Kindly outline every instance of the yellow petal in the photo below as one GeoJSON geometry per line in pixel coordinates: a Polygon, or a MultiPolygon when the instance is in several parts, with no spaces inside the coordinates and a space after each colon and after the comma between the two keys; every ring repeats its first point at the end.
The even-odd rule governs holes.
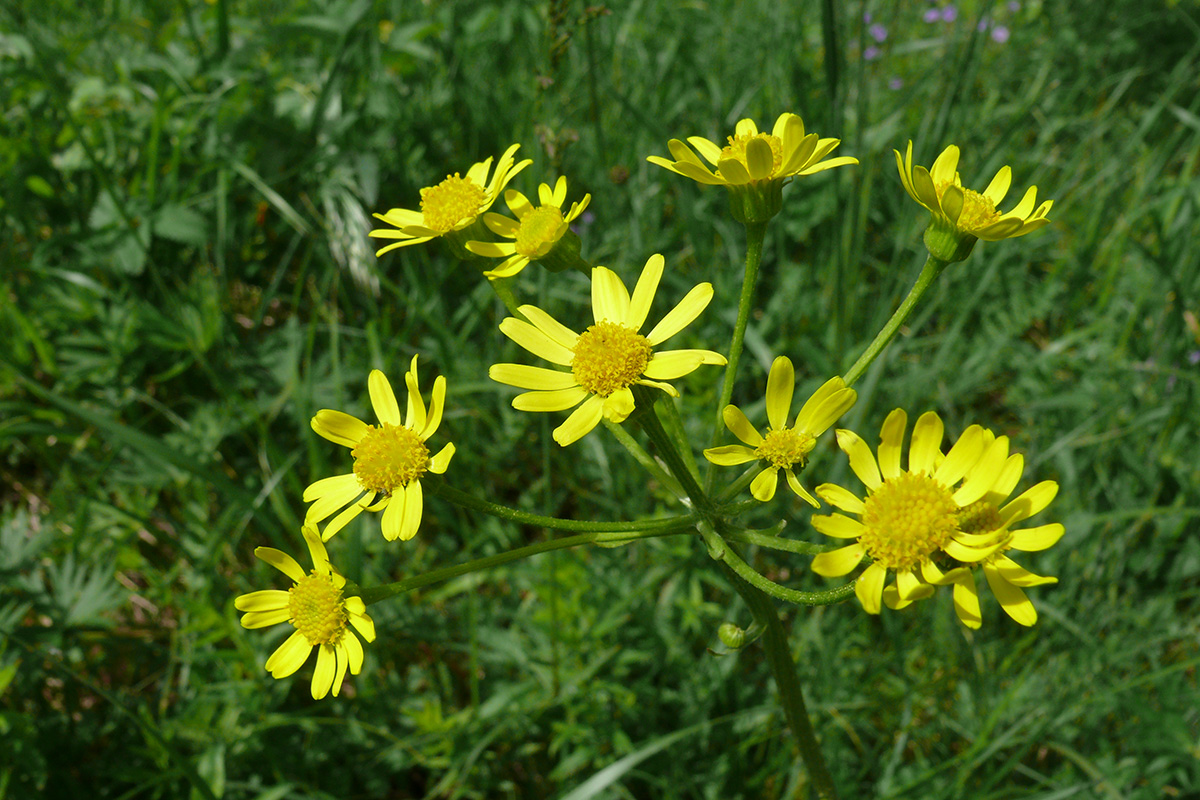
{"type": "Polygon", "coordinates": [[[399,537],[403,541],[408,541],[416,535],[423,515],[423,492],[419,480],[412,480],[404,487],[404,510],[399,537]]]}
{"type": "Polygon", "coordinates": [[[921,415],[914,426],[909,452],[908,471],[932,476],[940,454],[940,447],[944,432],[943,424],[936,412],[929,411],[921,415]]]}
{"type": "Polygon", "coordinates": [[[322,699],[328,694],[333,685],[336,672],[337,660],[334,648],[329,645],[321,645],[317,647],[318,655],[311,684],[311,692],[314,699],[318,700],[322,699]]]}
{"type": "Polygon", "coordinates": [[[513,398],[512,403],[513,407],[518,410],[532,412],[547,412],[560,411],[572,408],[581,402],[589,393],[581,387],[576,386],[560,390],[526,392],[513,398]]]}
{"type": "Polygon", "coordinates": [[[811,566],[814,572],[825,577],[839,577],[852,571],[861,561],[866,552],[862,545],[855,543],[846,547],[816,555],[813,559],[811,566]]]}
{"type": "Polygon", "coordinates": [[[304,491],[302,497],[303,501],[308,503],[321,497],[333,493],[342,494],[346,493],[352,488],[357,487],[361,492],[361,487],[356,476],[352,473],[321,479],[308,486],[304,491]]]}
{"type": "Polygon", "coordinates": [[[570,366],[574,356],[572,351],[551,339],[545,332],[524,321],[509,317],[502,321],[499,327],[502,332],[516,343],[530,352],[544,359],[563,366],[570,366]]]}
{"type": "Polygon", "coordinates": [[[984,563],[983,569],[985,576],[990,587],[1006,613],[1019,624],[1026,626],[1031,626],[1037,622],[1037,613],[1032,603],[1021,589],[1011,584],[1001,576],[999,572],[989,565],[984,563]]]}
{"type": "Polygon", "coordinates": [[[288,606],[290,595],[288,591],[272,590],[261,590],[242,595],[236,598],[234,604],[237,610],[245,612],[263,612],[267,611],[286,610],[288,606]]]}
{"type": "MultiPolygon", "coordinates": [[[[811,518],[811,523],[816,530],[830,537],[845,539],[855,539],[862,535],[866,529],[860,522],[840,514],[835,513],[830,515],[816,515],[811,518]]],[[[823,490],[830,486],[830,484],[824,484],[816,490],[822,498],[828,499],[823,490]]]]}
{"type": "Polygon", "coordinates": [[[404,426],[417,433],[425,428],[427,418],[425,405],[419,390],[417,371],[417,355],[413,356],[410,369],[405,375],[405,381],[408,391],[406,413],[404,426]]]}
{"type": "Polygon", "coordinates": [[[397,401],[389,382],[382,371],[376,369],[369,372],[368,387],[373,408],[380,422],[398,426],[401,424],[401,417],[397,401]]]}
{"type": "Polygon", "coordinates": [[[864,501],[843,487],[828,482],[817,487],[816,492],[825,501],[842,510],[860,515],[865,513],[865,505],[864,501]]]}
{"type": "Polygon", "coordinates": [[[447,443],[435,456],[431,457],[428,468],[430,472],[437,474],[443,474],[447,469],[451,459],[456,451],[456,446],[452,443],[447,443]]]}
{"type": "Polygon", "coordinates": [[[766,140],[759,138],[753,138],[746,143],[745,156],[747,171],[752,181],[759,181],[771,177],[774,169],[774,156],[771,148],[766,140]]]}
{"type": "Polygon", "coordinates": [[[838,429],[836,435],[839,447],[848,455],[851,468],[869,490],[876,490],[882,483],[877,463],[868,446],[857,434],[845,429],[838,429]]]}
{"type": "Polygon", "coordinates": [[[899,477],[901,470],[900,464],[901,454],[907,421],[907,415],[902,409],[896,408],[886,417],[881,430],[881,441],[878,451],[879,465],[882,477],[886,480],[891,480],[899,477]]]}
{"type": "Polygon", "coordinates": [[[758,457],[753,449],[737,444],[709,448],[703,451],[705,458],[712,463],[722,466],[735,466],[756,460],[758,457]]]}
{"type": "Polygon", "coordinates": [[[400,537],[404,513],[404,494],[401,490],[391,495],[381,517],[381,529],[386,541],[393,541],[400,537]]]}
{"type": "Polygon", "coordinates": [[[868,567],[858,579],[855,585],[855,591],[865,611],[872,614],[879,614],[881,610],[881,602],[884,584],[886,577],[886,570],[877,563],[868,567]]]}
{"type": "Polygon", "coordinates": [[[732,404],[726,406],[723,411],[722,416],[727,427],[739,440],[752,447],[757,447],[763,443],[763,438],[741,410],[732,404]]]}
{"type": "Polygon", "coordinates": [[[340,411],[329,409],[322,409],[311,419],[311,427],[319,435],[328,440],[352,449],[356,447],[368,430],[368,425],[355,417],[340,411]]]}
{"type": "Polygon", "coordinates": [[[953,597],[956,613],[961,622],[966,626],[973,629],[981,628],[982,619],[978,592],[973,574],[968,569],[954,582],[953,597]]]}
{"type": "Polygon", "coordinates": [[[769,502],[775,496],[778,480],[779,467],[769,466],[757,475],[753,480],[750,487],[752,496],[761,502],[769,502]]]}
{"type": "Polygon", "coordinates": [[[997,208],[1007,194],[1011,184],[1011,168],[1005,164],[996,174],[983,193],[997,208]]]}
{"type": "Polygon", "coordinates": [[[773,362],[769,372],[765,400],[769,424],[773,430],[781,430],[786,427],[795,385],[794,369],[791,360],[784,356],[779,356],[773,362]]]}
{"type": "Polygon", "coordinates": [[[578,386],[576,379],[572,373],[533,366],[507,363],[492,365],[489,369],[489,377],[493,380],[507,385],[525,389],[533,389],[545,391],[560,390],[578,386]]]}
{"type": "Polygon", "coordinates": [[[343,635],[340,645],[344,648],[350,673],[356,675],[360,673],[364,658],[364,654],[362,646],[357,637],[351,631],[346,631],[343,635]]]}
{"type": "Polygon", "coordinates": [[[1010,546],[1018,551],[1032,552],[1044,550],[1054,545],[1061,539],[1065,532],[1064,526],[1060,522],[1037,527],[1014,531],[1011,533],[1010,546]]]}
{"type": "Polygon", "coordinates": [[[819,508],[819,502],[803,487],[793,469],[789,468],[783,470],[789,486],[795,494],[815,508],[819,508]]]}
{"type": "Polygon", "coordinates": [[[692,322],[707,306],[713,297],[713,288],[710,283],[704,282],[694,287],[646,336],[650,345],[655,346],[670,338],[692,322]]]}
{"type": "Polygon", "coordinates": [[[287,677],[297,671],[307,658],[312,648],[306,637],[297,630],[276,649],[268,659],[264,668],[276,679],[287,677]]]}
{"type": "Polygon", "coordinates": [[[521,305],[518,310],[525,315],[526,319],[551,340],[568,350],[572,350],[578,341],[579,335],[556,320],[542,309],[531,305],[521,305]]]}
{"type": "Polygon", "coordinates": [[[420,439],[424,442],[437,431],[443,417],[446,391],[446,381],[444,377],[439,375],[435,380],[428,414],[424,426],[417,432],[420,439]]]}
{"type": "Polygon", "coordinates": [[[1033,516],[1045,509],[1058,493],[1058,484],[1053,481],[1044,481],[1037,484],[1000,509],[1000,515],[1004,524],[1010,524],[1033,516]]]}
{"type": "MultiPolygon", "coordinates": [[[[984,453],[985,444],[982,427],[973,424],[965,430],[933,472],[933,478],[944,486],[954,485],[978,463],[984,453]]],[[[979,493],[980,498],[995,481],[996,472],[1002,464],[1003,455],[1001,460],[994,462],[994,469],[986,470],[987,486],[979,493]]],[[[973,477],[978,474],[982,478],[982,473],[974,470],[973,477]]],[[[972,500],[959,505],[969,505],[972,500]]]]}
{"type": "MultiPolygon", "coordinates": [[[[285,604],[285,607],[262,611],[255,611],[244,614],[241,620],[241,625],[247,629],[257,629],[271,626],[286,622],[291,618],[291,610],[285,604]]],[[[286,597],[288,593],[282,592],[286,597]]]]}
{"type": "Polygon", "coordinates": [[[604,408],[604,399],[597,396],[591,396],[574,411],[552,434],[555,441],[564,447],[573,443],[591,431],[600,421],[603,416],[604,408]]]}
{"type": "Polygon", "coordinates": [[[626,288],[616,273],[604,267],[595,267],[592,271],[591,298],[595,323],[606,321],[624,323],[629,314],[630,298],[626,288]]]}
{"type": "Polygon", "coordinates": [[[960,155],[959,148],[955,145],[950,145],[938,156],[929,171],[934,183],[944,183],[953,184],[960,155]]]}
{"type": "Polygon", "coordinates": [[[724,365],[726,361],[725,357],[712,351],[695,349],[656,352],[652,356],[643,373],[646,377],[657,380],[671,380],[689,374],[702,365],[724,365]]]}
{"type": "Polygon", "coordinates": [[[665,261],[661,255],[655,253],[647,261],[635,287],[624,323],[636,331],[640,330],[646,320],[664,270],[665,261]]]}
{"type": "Polygon", "coordinates": [[[296,582],[303,580],[307,573],[291,556],[277,549],[268,547],[257,547],[254,552],[256,557],[279,570],[296,582]]]}

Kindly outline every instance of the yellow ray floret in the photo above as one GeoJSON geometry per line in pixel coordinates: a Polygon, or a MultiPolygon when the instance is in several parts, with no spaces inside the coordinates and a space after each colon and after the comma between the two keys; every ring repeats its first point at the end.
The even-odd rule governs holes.
{"type": "Polygon", "coordinates": [[[245,613],[240,623],[247,629],[256,629],[286,622],[296,629],[266,661],[265,668],[276,679],[288,678],[302,666],[313,649],[317,649],[317,661],[311,684],[313,699],[321,699],[331,692],[335,697],[339,694],[347,668],[354,676],[360,673],[364,656],[363,648],[351,627],[368,642],[375,641],[375,627],[360,596],[344,597],[342,591],[347,581],[332,566],[315,526],[306,525],[302,531],[313,562],[313,570],[308,575],[292,557],[277,549],[266,547],[255,548],[255,556],[280,570],[295,583],[290,590],[262,590],[238,596],[234,606],[245,613]]]}
{"type": "Polygon", "coordinates": [[[505,192],[505,202],[517,220],[490,212],[483,216],[484,223],[494,234],[513,241],[496,243],[469,240],[467,250],[480,256],[506,259],[498,265],[484,273],[489,279],[513,277],[533,261],[554,260],[555,250],[569,233],[569,226],[588,207],[591,195],[586,193],[582,200],[572,204],[564,215],[563,210],[567,192],[566,177],[559,177],[553,190],[546,183],[539,186],[539,205],[535,207],[523,193],[510,189],[505,192]]]}
{"type": "Polygon", "coordinates": [[[527,321],[510,317],[501,322],[500,330],[527,351],[571,371],[562,371],[518,364],[495,364],[488,373],[497,382],[529,390],[513,399],[514,409],[541,412],[575,409],[553,433],[555,441],[566,447],[592,430],[603,417],[618,423],[626,419],[635,407],[632,385],[651,386],[678,397],[678,392],[667,382],[688,374],[704,364],[724,365],[727,361],[720,354],[706,350],[657,351],[658,346],[690,324],[710,303],[713,291],[710,283],[697,284],[649,333],[641,334],[665,266],[663,256],[654,254],[647,262],[631,296],[617,274],[601,266],[592,270],[592,300],[594,324],[580,334],[564,326],[542,310],[529,304],[518,309],[527,321]]]}
{"type": "Polygon", "coordinates": [[[417,378],[417,359],[415,355],[405,379],[408,390],[407,410],[402,424],[399,406],[390,384],[381,371],[373,369],[368,380],[369,396],[380,425],[369,425],[353,416],[336,410],[322,409],[311,421],[313,430],[330,441],[351,448],[354,464],[352,473],[318,480],[305,489],[303,500],[311,503],[305,518],[306,524],[315,524],[340,511],[325,527],[322,538],[328,540],[364,510],[383,512],[381,522],[383,535],[389,541],[411,539],[417,532],[423,513],[423,495],[420,479],[426,472],[444,473],[455,451],[454,444],[448,443],[435,455],[431,455],[426,443],[441,424],[447,385],[443,376],[436,378],[428,412],[420,394],[417,378]]]}
{"type": "Polygon", "coordinates": [[[855,403],[857,395],[854,390],[846,387],[841,377],[834,377],[825,382],[804,404],[789,428],[788,422],[795,382],[794,368],[790,359],[780,356],[774,360],[768,376],[765,404],[770,427],[765,435],[759,433],[740,409],[733,405],[726,406],[723,415],[727,428],[745,445],[726,445],[705,450],[704,455],[710,462],[725,466],[733,466],[759,460],[765,462],[763,471],[754,478],[750,487],[753,496],[763,502],[770,501],[775,495],[780,469],[784,472],[788,485],[797,495],[816,507],[818,503],[799,481],[797,475],[805,466],[818,438],[855,403]]]}

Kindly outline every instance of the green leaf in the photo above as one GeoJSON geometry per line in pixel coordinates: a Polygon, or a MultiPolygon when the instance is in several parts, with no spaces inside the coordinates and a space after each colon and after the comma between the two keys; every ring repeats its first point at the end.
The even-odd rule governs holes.
{"type": "Polygon", "coordinates": [[[43,178],[36,175],[28,177],[25,182],[26,187],[35,194],[45,198],[52,198],[55,194],[53,189],[49,183],[43,178]]]}
{"type": "Polygon", "coordinates": [[[159,209],[153,221],[153,231],[155,235],[178,243],[202,246],[208,241],[208,222],[205,217],[193,210],[179,205],[166,205],[159,209]]]}

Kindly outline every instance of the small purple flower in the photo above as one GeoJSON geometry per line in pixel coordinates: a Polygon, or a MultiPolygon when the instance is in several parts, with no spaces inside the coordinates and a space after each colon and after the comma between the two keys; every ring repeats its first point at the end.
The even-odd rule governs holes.
{"type": "Polygon", "coordinates": [[[863,58],[868,61],[878,60],[882,52],[875,46],[868,46],[863,52],[863,58]]]}
{"type": "Polygon", "coordinates": [[[1010,37],[1009,29],[1005,26],[999,25],[991,32],[991,38],[996,42],[1000,44],[1006,43],[1010,37]]]}
{"type": "Polygon", "coordinates": [[[987,19],[981,19],[976,29],[980,32],[986,32],[990,24],[987,19]]]}
{"type": "Polygon", "coordinates": [[[1190,352],[1187,358],[1190,364],[1195,365],[1200,364],[1200,350],[1190,352]]]}
{"type": "Polygon", "coordinates": [[[940,20],[941,15],[939,9],[935,8],[929,8],[923,13],[923,18],[926,23],[934,23],[940,20]]]}
{"type": "Polygon", "coordinates": [[[1007,7],[1010,12],[1015,13],[1019,11],[1021,7],[1021,3],[1016,0],[1011,0],[1007,3],[1007,7]]]}
{"type": "Polygon", "coordinates": [[[904,84],[902,79],[898,77],[892,77],[888,82],[888,86],[892,91],[898,90],[902,88],[904,84]]]}
{"type": "Polygon", "coordinates": [[[868,11],[863,11],[863,23],[870,23],[872,19],[872,14],[868,11]]]}
{"type": "Polygon", "coordinates": [[[869,32],[872,38],[877,42],[881,43],[886,40],[888,33],[887,28],[880,24],[874,24],[869,27],[869,32]]]}
{"type": "Polygon", "coordinates": [[[942,9],[941,15],[943,22],[953,22],[957,17],[957,8],[953,5],[949,5],[942,9]]]}

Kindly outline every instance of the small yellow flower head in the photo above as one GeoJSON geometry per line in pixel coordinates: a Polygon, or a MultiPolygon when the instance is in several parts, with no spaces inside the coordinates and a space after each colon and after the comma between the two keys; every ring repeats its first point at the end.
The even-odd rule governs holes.
{"type": "Polygon", "coordinates": [[[436,238],[442,240],[455,257],[465,260],[477,257],[466,249],[466,243],[487,232],[479,221],[480,216],[491,207],[509,181],[533,161],[527,159],[514,164],[514,155],[520,144],[513,144],[501,156],[489,181],[488,176],[492,163],[491,157],[472,166],[464,177],[454,173],[435,186],[420,189],[420,211],[394,208],[383,214],[372,215],[395,228],[370,230],[369,237],[398,240],[376,251],[378,257],[393,249],[424,243],[436,238]]]}
{"type": "Polygon", "coordinates": [[[335,697],[339,694],[347,668],[354,676],[360,673],[364,656],[362,647],[351,626],[368,642],[375,641],[375,628],[360,596],[344,597],[345,579],[333,569],[316,527],[307,524],[302,531],[314,565],[308,575],[293,558],[279,550],[267,547],[256,548],[255,556],[278,569],[295,582],[291,590],[262,590],[239,596],[235,601],[235,608],[245,613],[240,623],[247,629],[255,629],[287,622],[296,629],[268,659],[264,668],[276,679],[287,678],[302,666],[314,647],[318,651],[316,668],[312,677],[311,690],[314,699],[321,699],[331,692],[335,697]]]}
{"type": "Polygon", "coordinates": [[[722,413],[728,429],[746,445],[726,445],[705,450],[704,455],[710,462],[724,466],[734,466],[757,460],[765,462],[764,470],[755,477],[750,487],[753,497],[765,503],[775,496],[780,469],[794,493],[815,507],[819,504],[799,481],[797,475],[805,466],[818,438],[854,404],[857,396],[854,390],[846,387],[841,377],[831,378],[806,401],[791,426],[787,425],[795,383],[794,368],[789,358],[781,356],[775,359],[769,372],[765,403],[770,427],[765,435],[759,433],[740,409],[733,405],[726,406],[722,413]]]}
{"type": "Polygon", "coordinates": [[[490,279],[508,278],[516,275],[534,260],[556,272],[583,264],[579,256],[580,240],[568,227],[587,207],[590,201],[590,194],[585,194],[582,200],[572,204],[565,215],[562,210],[566,199],[567,182],[565,177],[559,177],[553,190],[546,184],[539,185],[539,206],[535,207],[522,193],[510,189],[505,192],[505,201],[517,220],[488,212],[483,218],[485,224],[493,233],[514,241],[501,243],[469,241],[466,248],[478,256],[505,259],[500,265],[483,273],[490,279]]]}
{"type": "Polygon", "coordinates": [[[899,466],[908,416],[898,408],[885,418],[877,460],[865,442],[849,430],[837,430],[838,445],[849,455],[850,466],[869,491],[864,499],[832,483],[817,487],[816,494],[837,508],[858,516],[857,520],[839,513],[811,518],[815,529],[832,537],[856,540],[852,545],[814,557],[812,569],[826,577],[846,575],[868,556],[873,562],[856,581],[856,593],[866,612],[879,614],[882,600],[895,609],[932,594],[934,585],[952,582],[958,573],[944,573],[936,563],[948,557],[966,565],[982,561],[1002,547],[993,533],[973,534],[960,529],[960,513],[985,496],[999,477],[1007,455],[1005,447],[990,440],[979,426],[969,427],[946,455],[942,454],[943,423],[933,411],[922,415],[914,426],[906,471],[899,466]],[[884,589],[888,571],[896,574],[896,584],[884,589]]]}
{"type": "Polygon", "coordinates": [[[648,157],[648,161],[703,184],[725,186],[730,192],[731,209],[735,219],[743,223],[765,223],[778,214],[782,206],[782,187],[793,178],[812,174],[843,165],[859,163],[856,158],[840,157],[823,160],[840,144],[840,140],[806,133],[802,119],[795,114],[785,113],[779,116],[770,134],[760,132],[753,120],[743,119],[737,123],[735,133],[724,147],[700,136],[687,137],[691,148],[674,138],[667,144],[674,161],[657,156],[648,157]],[[697,157],[696,152],[717,169],[712,170],[697,157]]]}
{"type": "Polygon", "coordinates": [[[901,179],[908,194],[931,213],[932,218],[924,237],[929,252],[937,259],[949,263],[966,260],[977,240],[994,241],[1022,236],[1050,223],[1046,217],[1054,202],[1048,199],[1035,209],[1037,186],[1031,186],[1016,207],[1003,214],[997,208],[1008,192],[1011,184],[1011,170],[1007,165],[1001,168],[982,194],[963,187],[958,172],[959,148],[952,144],[944,150],[929,170],[912,162],[912,142],[909,140],[905,156],[894,150],[901,179]]]}
{"type": "MultiPolygon", "coordinates": [[[[1037,611],[1022,588],[1055,583],[1057,578],[1040,576],[1026,570],[1008,556],[1007,551],[1035,552],[1047,549],[1059,541],[1065,532],[1063,524],[1055,523],[1014,530],[1015,525],[1043,511],[1057,494],[1058,486],[1055,481],[1042,481],[1012,500],[1008,500],[1020,479],[1024,466],[1023,457],[1017,453],[1008,455],[1008,437],[995,437],[991,431],[984,430],[987,446],[999,448],[1006,457],[998,477],[990,490],[980,499],[959,511],[958,526],[964,533],[979,536],[993,536],[1000,548],[977,564],[963,565],[970,568],[950,570],[942,581],[954,584],[954,605],[960,621],[970,628],[980,628],[982,619],[974,569],[979,568],[1006,613],[1020,625],[1031,626],[1037,622],[1037,611]]],[[[974,468],[966,473],[965,480],[971,480],[974,468]]]]}
{"type": "Polygon", "coordinates": [[[444,376],[436,378],[428,414],[420,394],[417,378],[417,359],[415,355],[405,379],[408,390],[407,412],[403,424],[395,396],[385,375],[377,369],[370,373],[368,384],[372,404],[380,425],[369,425],[343,412],[323,408],[312,420],[312,430],[330,441],[349,447],[354,460],[352,473],[319,480],[307,487],[302,498],[311,503],[304,522],[315,525],[340,509],[340,513],[327,524],[322,537],[327,541],[364,510],[382,511],[382,532],[387,540],[409,540],[416,534],[423,512],[423,496],[420,479],[427,472],[444,473],[455,451],[454,444],[448,443],[435,455],[431,455],[426,443],[439,427],[443,413],[446,388],[444,376]]]}
{"type": "Polygon", "coordinates": [[[706,308],[714,293],[710,283],[700,283],[646,335],[641,333],[663,272],[664,258],[657,254],[648,259],[631,297],[620,277],[602,266],[592,270],[592,299],[594,323],[581,334],[567,328],[537,307],[526,305],[518,309],[529,322],[511,317],[502,321],[499,329],[516,343],[536,355],[570,370],[562,371],[517,364],[495,364],[489,371],[490,377],[500,383],[530,390],[514,398],[511,405],[518,410],[542,412],[561,411],[578,406],[553,433],[555,441],[566,447],[592,430],[604,418],[620,424],[635,408],[633,385],[653,386],[677,397],[678,393],[667,381],[687,375],[703,364],[725,365],[725,357],[708,350],[656,351],[657,346],[684,329],[706,308]]]}

